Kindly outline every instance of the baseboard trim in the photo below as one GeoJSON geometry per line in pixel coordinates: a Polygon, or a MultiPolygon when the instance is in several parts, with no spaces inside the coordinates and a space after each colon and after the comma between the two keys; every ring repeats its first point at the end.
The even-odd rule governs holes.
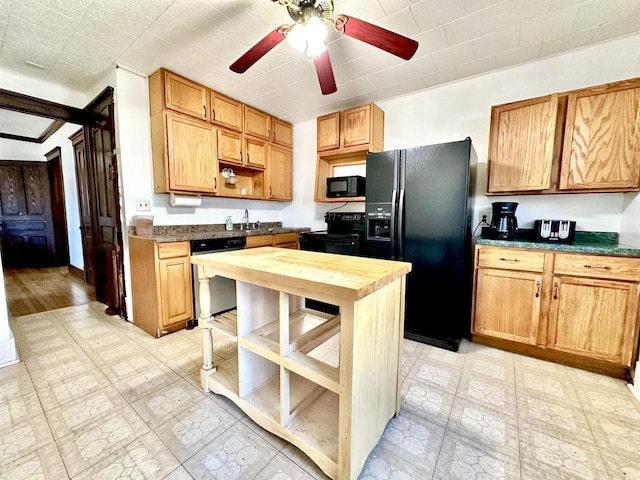
{"type": "Polygon", "coordinates": [[[10,330],[10,335],[8,339],[0,340],[0,368],[14,364],[19,362],[19,359],[14,338],[10,330]]]}
{"type": "Polygon", "coordinates": [[[629,389],[632,393],[637,401],[640,403],[640,391],[637,387],[630,383],[627,384],[627,385],[629,389]]]}
{"type": "Polygon", "coordinates": [[[85,279],[84,269],[80,269],[70,264],[68,267],[70,275],[71,275],[80,279],[84,281],[85,279]]]}

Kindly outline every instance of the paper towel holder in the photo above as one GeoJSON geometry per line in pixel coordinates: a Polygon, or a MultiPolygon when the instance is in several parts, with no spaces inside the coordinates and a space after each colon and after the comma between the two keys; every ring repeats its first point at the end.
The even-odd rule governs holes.
{"type": "Polygon", "coordinates": [[[202,201],[201,195],[189,196],[184,195],[180,195],[176,196],[174,192],[170,192],[170,206],[189,206],[193,207],[200,206],[202,201]]]}

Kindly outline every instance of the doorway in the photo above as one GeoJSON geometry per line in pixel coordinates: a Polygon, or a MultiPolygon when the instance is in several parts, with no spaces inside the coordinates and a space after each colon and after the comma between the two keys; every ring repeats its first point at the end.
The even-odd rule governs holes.
{"type": "MultiPolygon", "coordinates": [[[[82,126],[84,147],[83,157],[85,161],[86,179],[82,193],[79,188],[79,203],[84,199],[90,204],[84,213],[89,213],[90,221],[81,221],[81,225],[89,230],[87,234],[83,233],[83,256],[87,254],[94,260],[84,264],[89,266],[97,300],[107,305],[108,314],[118,314],[126,319],[124,279],[124,268],[122,256],[123,246],[117,175],[118,170],[115,139],[113,88],[108,87],[83,109],[79,109],[0,89],[0,108],[77,124],[82,126]],[[84,243],[88,237],[92,248],[86,249],[84,243]]],[[[68,265],[68,249],[66,255],[68,265]]],[[[55,158],[55,152],[50,152],[55,158]]]]}

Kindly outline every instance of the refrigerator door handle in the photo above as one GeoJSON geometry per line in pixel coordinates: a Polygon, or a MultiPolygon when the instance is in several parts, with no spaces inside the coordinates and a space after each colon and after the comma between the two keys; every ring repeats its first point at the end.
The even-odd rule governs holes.
{"type": "Polygon", "coordinates": [[[398,221],[397,219],[398,226],[397,233],[397,243],[398,247],[397,252],[397,260],[403,260],[403,244],[404,222],[404,208],[405,190],[401,189],[399,197],[399,204],[397,212],[398,221]]]}
{"type": "Polygon", "coordinates": [[[395,188],[392,193],[392,206],[391,210],[390,231],[390,246],[391,260],[395,259],[396,250],[395,247],[396,240],[395,237],[396,211],[397,199],[397,191],[395,188]]]}

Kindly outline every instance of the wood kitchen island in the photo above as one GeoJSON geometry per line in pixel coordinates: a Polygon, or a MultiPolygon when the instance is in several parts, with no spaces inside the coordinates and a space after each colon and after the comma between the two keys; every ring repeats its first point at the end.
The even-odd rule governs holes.
{"type": "Polygon", "coordinates": [[[191,263],[198,265],[200,308],[199,326],[203,329],[203,363],[201,381],[203,389],[228,397],[260,426],[299,447],[332,479],[356,479],[370,452],[379,440],[389,419],[397,414],[400,406],[400,370],[404,321],[405,278],[412,268],[410,263],[268,247],[259,248],[191,256],[191,263]],[[211,317],[209,279],[216,275],[235,279],[237,287],[237,313],[211,317]],[[212,328],[221,331],[236,341],[237,355],[213,365],[212,328]],[[339,306],[338,316],[304,308],[305,297],[339,306]]]}

